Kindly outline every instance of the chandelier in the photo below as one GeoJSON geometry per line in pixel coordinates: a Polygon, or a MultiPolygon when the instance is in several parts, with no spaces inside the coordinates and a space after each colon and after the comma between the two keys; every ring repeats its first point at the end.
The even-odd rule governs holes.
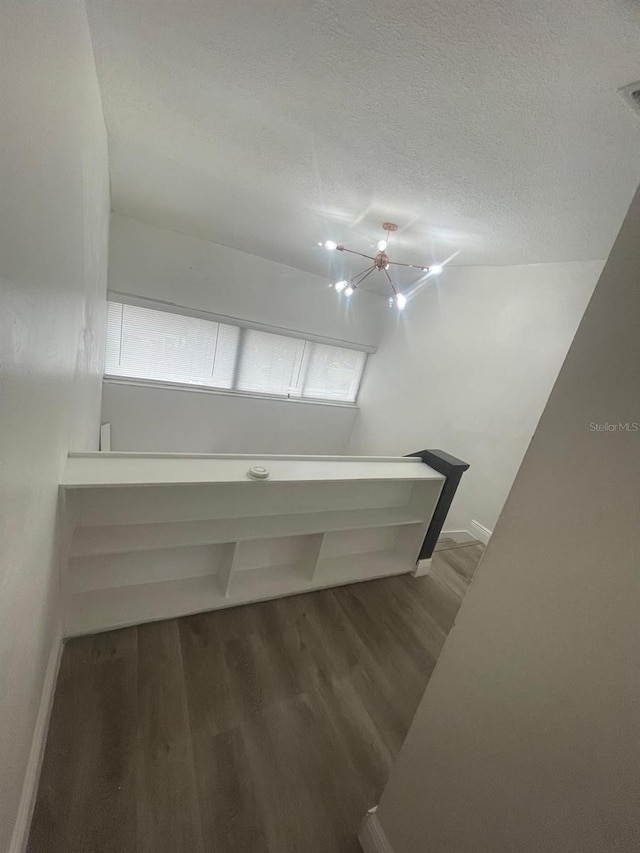
{"type": "Polygon", "coordinates": [[[388,246],[390,233],[397,231],[398,227],[395,223],[385,222],[382,226],[386,236],[377,243],[378,254],[372,256],[347,248],[343,245],[330,240],[319,244],[329,251],[342,251],[368,259],[372,263],[355,275],[348,279],[344,279],[331,285],[340,294],[350,297],[369,275],[377,270],[385,275],[393,294],[389,299],[389,306],[395,304],[399,310],[404,310],[408,299],[394,284],[389,271],[389,266],[401,266],[416,269],[423,273],[435,275],[440,274],[444,268],[440,265],[418,265],[391,261],[386,252],[388,246]]]}

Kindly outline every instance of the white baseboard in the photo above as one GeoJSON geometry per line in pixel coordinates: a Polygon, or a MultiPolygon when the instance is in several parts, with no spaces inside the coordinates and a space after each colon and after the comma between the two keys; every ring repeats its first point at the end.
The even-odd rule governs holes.
{"type": "Polygon", "coordinates": [[[413,577],[421,577],[429,574],[432,564],[432,557],[427,559],[422,559],[417,561],[416,567],[412,573],[413,577]]]}
{"type": "Polygon", "coordinates": [[[24,778],[17,815],[8,853],[25,853],[37,791],[48,731],[51,712],[62,651],[62,631],[58,630],[54,639],[47,664],[38,713],[36,720],[29,757],[24,778]]]}
{"type": "Polygon", "coordinates": [[[439,538],[444,538],[451,539],[457,543],[455,544],[462,544],[475,541],[476,537],[469,531],[465,529],[459,530],[442,530],[439,538]]]}
{"type": "Polygon", "coordinates": [[[376,813],[376,806],[365,815],[358,833],[358,839],[364,853],[393,853],[393,850],[378,820],[376,813]]]}
{"type": "MultiPolygon", "coordinates": [[[[467,530],[450,530],[441,532],[439,539],[451,539],[458,545],[463,545],[467,543],[474,543],[480,540],[486,543],[491,533],[491,532],[476,522],[472,522],[479,527],[476,535],[467,530]]],[[[432,558],[418,560],[416,567],[412,574],[415,577],[421,577],[429,574],[432,564],[432,558]]]]}
{"type": "Polygon", "coordinates": [[[471,522],[471,529],[474,536],[479,540],[485,544],[489,544],[488,543],[493,531],[489,530],[488,528],[473,519],[471,522]]]}

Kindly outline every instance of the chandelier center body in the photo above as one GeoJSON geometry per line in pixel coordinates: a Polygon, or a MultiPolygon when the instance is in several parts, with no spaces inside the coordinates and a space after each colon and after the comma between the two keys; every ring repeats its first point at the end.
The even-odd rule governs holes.
{"type": "Polygon", "coordinates": [[[375,267],[379,270],[385,270],[389,265],[389,259],[388,255],[384,252],[379,252],[374,259],[374,263],[375,267]]]}

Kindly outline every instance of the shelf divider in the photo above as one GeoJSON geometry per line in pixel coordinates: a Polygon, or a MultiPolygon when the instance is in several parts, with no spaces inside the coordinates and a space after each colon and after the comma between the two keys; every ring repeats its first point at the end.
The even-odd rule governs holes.
{"type": "Polygon", "coordinates": [[[323,533],[312,534],[307,536],[301,557],[301,571],[304,577],[311,581],[314,577],[318,563],[325,534],[323,533]]]}
{"type": "Polygon", "coordinates": [[[225,598],[228,597],[231,580],[232,575],[236,561],[236,557],[238,550],[238,542],[229,542],[225,547],[225,552],[218,572],[219,582],[219,586],[221,593],[225,598]]]}

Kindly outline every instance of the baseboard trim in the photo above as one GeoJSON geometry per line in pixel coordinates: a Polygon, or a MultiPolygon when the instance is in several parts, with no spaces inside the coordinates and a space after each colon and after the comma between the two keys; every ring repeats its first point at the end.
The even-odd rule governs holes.
{"type": "Polygon", "coordinates": [[[488,528],[473,519],[470,524],[472,532],[475,536],[475,537],[486,545],[488,543],[493,531],[489,530],[488,528]]]}
{"type": "Polygon", "coordinates": [[[461,529],[459,530],[442,530],[439,538],[444,538],[451,539],[456,542],[456,544],[472,543],[476,538],[471,532],[465,529],[461,529]]]}
{"type": "Polygon", "coordinates": [[[422,559],[417,561],[416,567],[411,574],[415,577],[421,577],[429,574],[432,564],[432,557],[427,559],[422,559]]]}
{"type": "Polygon", "coordinates": [[[364,853],[393,853],[393,849],[390,844],[379,822],[374,808],[369,811],[365,816],[361,824],[358,834],[358,839],[364,853]]]}
{"type": "Polygon", "coordinates": [[[62,631],[58,630],[52,644],[45,674],[39,708],[37,716],[16,819],[8,853],[24,853],[27,844],[47,737],[56,684],[62,653],[62,631]]]}

